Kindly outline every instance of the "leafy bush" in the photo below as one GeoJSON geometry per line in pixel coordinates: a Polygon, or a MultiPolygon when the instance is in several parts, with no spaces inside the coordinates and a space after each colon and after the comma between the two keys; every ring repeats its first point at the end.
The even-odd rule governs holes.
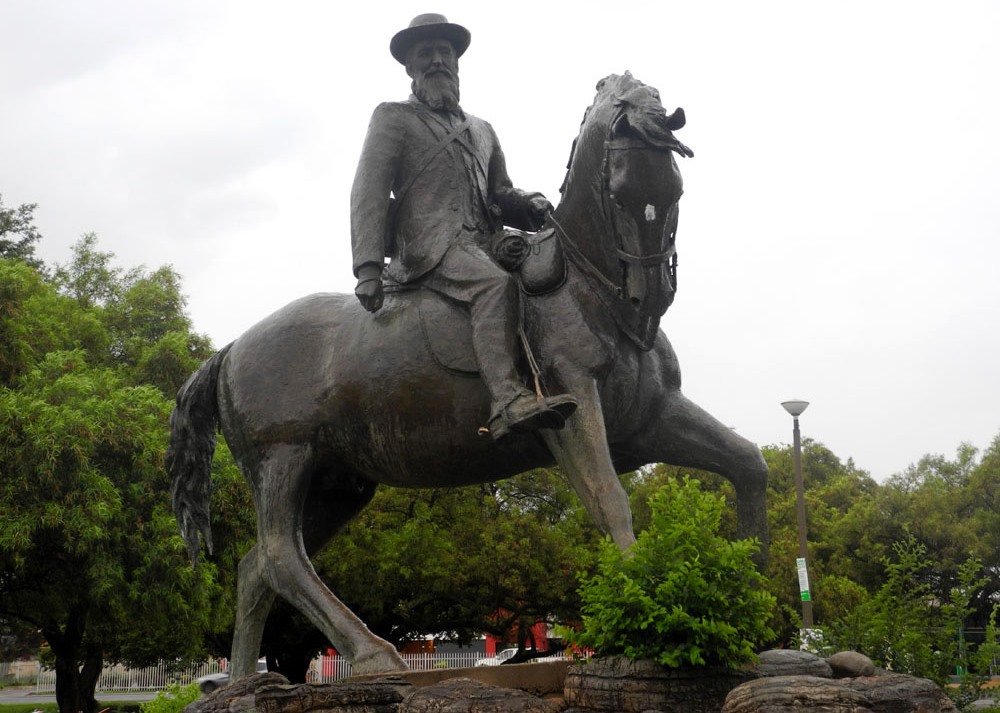
{"type": "Polygon", "coordinates": [[[955,672],[965,672],[964,676],[988,674],[993,655],[997,651],[995,621],[987,631],[987,642],[977,651],[963,640],[963,622],[974,612],[971,602],[987,581],[982,575],[983,564],[972,557],[959,566],[956,583],[944,600],[935,594],[930,584],[934,575],[926,547],[908,530],[905,538],[893,544],[893,556],[883,558],[885,581],[873,596],[825,627],[826,637],[836,649],[860,651],[886,669],[930,679],[943,686],[955,672]]]}
{"type": "Polygon", "coordinates": [[[686,478],[681,483],[671,480],[650,498],[651,522],[626,554],[606,538],[601,547],[597,574],[581,583],[582,623],[580,630],[566,632],[566,638],[576,646],[593,649],[598,655],[622,655],[631,659],[652,659],[669,668],[723,665],[733,670],[756,659],[755,649],[775,636],[768,623],[776,600],[764,590],[764,579],[750,559],[759,546],[754,540],[727,541],[718,534],[725,499],[702,490],[697,480],[686,478]]]}
{"type": "Polygon", "coordinates": [[[157,693],[156,697],[149,701],[140,704],[140,713],[181,713],[184,707],[198,699],[200,694],[198,683],[193,683],[183,686],[177,683],[168,685],[166,689],[157,693]]]}

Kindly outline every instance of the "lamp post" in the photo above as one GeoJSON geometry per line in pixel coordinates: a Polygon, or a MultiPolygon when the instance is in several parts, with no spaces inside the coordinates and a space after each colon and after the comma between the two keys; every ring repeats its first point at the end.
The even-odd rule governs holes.
{"type": "Polygon", "coordinates": [[[800,431],[798,418],[808,406],[809,402],[798,400],[792,400],[781,403],[783,407],[793,418],[793,442],[799,547],[799,557],[797,561],[797,566],[802,604],[803,629],[813,629],[813,610],[808,578],[806,520],[804,493],[804,485],[802,472],[800,431]]]}

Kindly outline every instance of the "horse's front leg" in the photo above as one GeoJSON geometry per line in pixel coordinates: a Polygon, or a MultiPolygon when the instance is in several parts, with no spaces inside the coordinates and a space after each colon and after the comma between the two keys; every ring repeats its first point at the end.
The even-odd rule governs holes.
{"type": "Polygon", "coordinates": [[[766,561],[769,545],[767,503],[768,468],[758,447],[726,426],[674,388],[666,391],[656,413],[649,413],[644,416],[646,427],[633,441],[631,446],[634,451],[644,455],[647,462],[659,462],[705,470],[722,475],[732,483],[736,492],[737,520],[737,537],[742,538],[756,537],[762,546],[755,559],[761,567],[766,561]]]}
{"type": "Polygon", "coordinates": [[[606,430],[596,385],[591,381],[585,388],[572,390],[580,402],[577,410],[560,431],[541,431],[546,443],[574,489],[601,531],[611,536],[612,540],[623,550],[635,542],[631,513],[628,497],[615,471],[608,446],[606,430]]]}

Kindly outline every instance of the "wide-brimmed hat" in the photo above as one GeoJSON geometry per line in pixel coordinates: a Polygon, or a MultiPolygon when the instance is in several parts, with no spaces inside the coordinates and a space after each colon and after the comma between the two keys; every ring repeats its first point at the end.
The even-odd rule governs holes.
{"type": "Polygon", "coordinates": [[[448,40],[453,46],[457,56],[461,56],[467,49],[471,41],[471,33],[463,26],[448,22],[444,15],[432,13],[418,15],[412,20],[409,27],[395,34],[390,43],[390,52],[397,61],[405,65],[407,53],[414,43],[421,40],[441,38],[448,40]]]}

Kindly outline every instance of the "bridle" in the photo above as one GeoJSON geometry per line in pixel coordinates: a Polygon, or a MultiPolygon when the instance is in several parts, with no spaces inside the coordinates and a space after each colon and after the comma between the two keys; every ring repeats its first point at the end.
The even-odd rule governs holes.
{"type": "Polygon", "coordinates": [[[680,152],[678,146],[667,143],[659,145],[634,137],[613,137],[614,125],[625,111],[621,109],[609,125],[608,134],[604,141],[601,168],[601,203],[604,222],[610,229],[616,256],[621,267],[619,281],[615,281],[595,265],[582,251],[552,213],[548,213],[548,219],[555,228],[562,244],[571,260],[584,275],[597,286],[595,293],[615,319],[620,329],[644,350],[650,349],[655,340],[660,315],[644,315],[629,299],[626,280],[626,272],[629,266],[641,269],[667,265],[669,278],[675,292],[677,283],[677,256],[674,242],[677,223],[677,202],[673,204],[664,223],[664,232],[669,231],[667,248],[661,252],[642,255],[634,254],[626,250],[623,230],[611,186],[611,159],[614,152],[631,150],[672,151],[680,152]]]}
{"type": "MultiPolygon", "coordinates": [[[[649,151],[672,151],[670,146],[659,147],[642,140],[630,137],[609,138],[604,140],[604,158],[601,163],[601,203],[604,213],[604,218],[611,226],[611,230],[615,240],[615,252],[622,263],[640,268],[655,267],[667,263],[672,285],[677,289],[677,252],[674,242],[675,233],[677,229],[676,221],[677,203],[670,207],[673,219],[668,215],[663,229],[670,229],[671,234],[668,238],[667,250],[649,255],[634,255],[626,251],[616,208],[614,194],[611,190],[611,157],[613,152],[638,150],[649,151]]],[[[625,279],[623,274],[620,297],[626,298],[625,279]]],[[[610,123],[613,128],[618,117],[610,123]]]]}

